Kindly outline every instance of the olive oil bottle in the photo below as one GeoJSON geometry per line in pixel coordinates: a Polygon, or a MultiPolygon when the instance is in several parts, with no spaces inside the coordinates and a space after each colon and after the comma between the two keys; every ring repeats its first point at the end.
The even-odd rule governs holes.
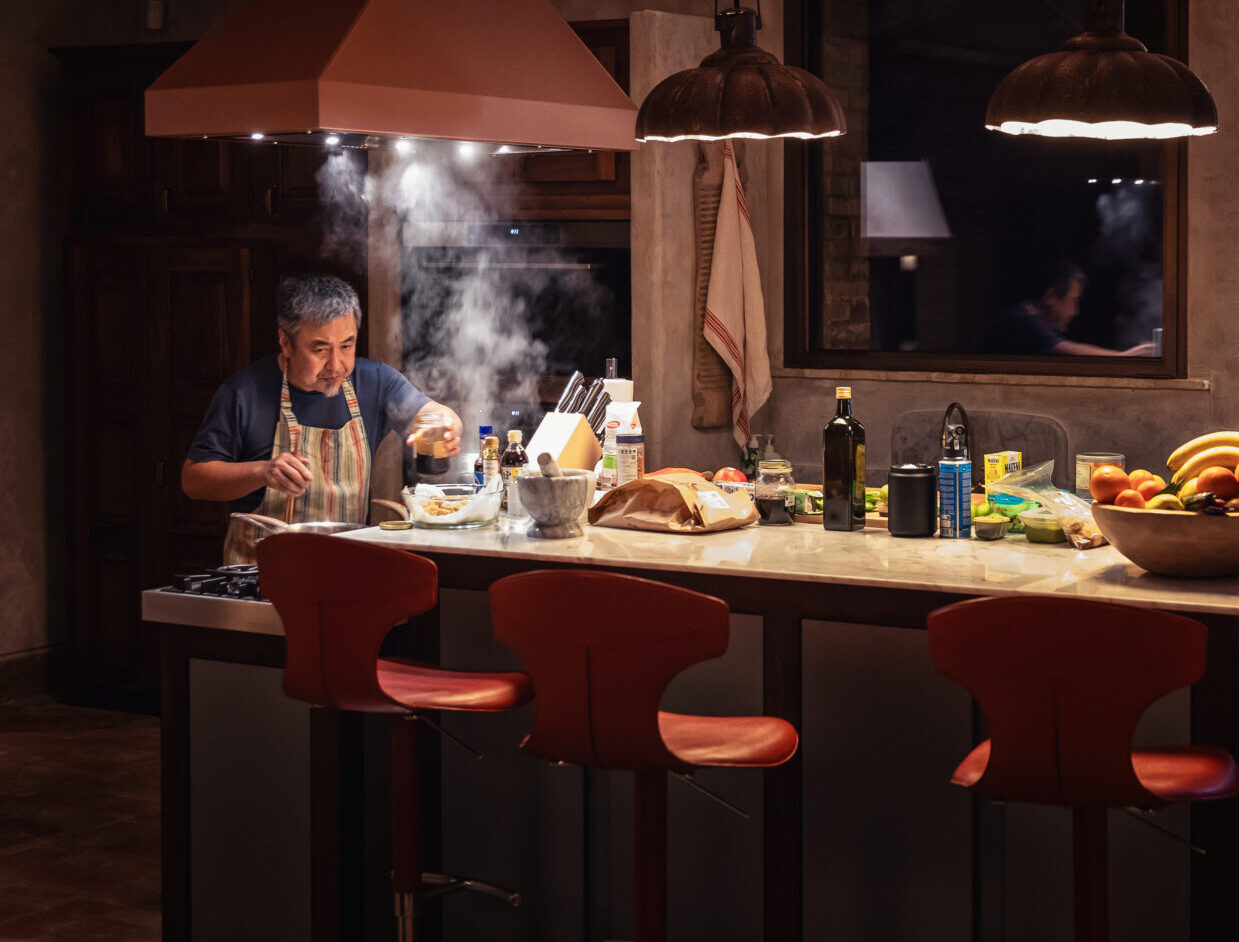
{"type": "Polygon", "coordinates": [[[836,414],[823,428],[823,464],[822,483],[823,505],[823,527],[828,530],[854,530],[863,529],[865,522],[865,432],[861,423],[852,416],[851,387],[836,387],[836,414]]]}

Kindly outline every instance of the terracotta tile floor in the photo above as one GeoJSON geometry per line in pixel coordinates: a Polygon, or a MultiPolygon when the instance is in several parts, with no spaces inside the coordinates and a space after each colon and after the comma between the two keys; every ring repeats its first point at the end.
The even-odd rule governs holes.
{"type": "Polygon", "coordinates": [[[155,717],[62,705],[46,697],[0,702],[0,942],[157,942],[160,936],[159,805],[159,726],[155,717]]]}

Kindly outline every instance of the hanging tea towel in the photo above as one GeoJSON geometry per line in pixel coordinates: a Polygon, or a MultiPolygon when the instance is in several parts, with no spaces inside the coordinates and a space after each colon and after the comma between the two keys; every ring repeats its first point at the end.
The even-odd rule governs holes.
{"type": "Polygon", "coordinates": [[[704,324],[705,337],[726,363],[732,375],[732,418],[733,436],[742,450],[750,439],[750,418],[768,399],[772,390],[765,324],[764,305],[753,235],[747,205],[737,172],[733,148],[729,140],[724,147],[723,185],[718,214],[704,324]]]}

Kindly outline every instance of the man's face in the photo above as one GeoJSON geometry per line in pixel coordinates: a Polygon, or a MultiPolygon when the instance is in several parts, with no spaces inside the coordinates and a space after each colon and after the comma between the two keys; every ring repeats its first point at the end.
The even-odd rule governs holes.
{"type": "Polygon", "coordinates": [[[1073,280],[1064,294],[1055,294],[1052,290],[1048,290],[1043,297],[1043,306],[1053,325],[1059,331],[1064,330],[1079,313],[1079,303],[1083,290],[1080,282],[1073,280]]]}
{"type": "Polygon", "coordinates": [[[357,328],[355,317],[351,313],[321,326],[303,324],[294,338],[280,331],[279,336],[280,347],[286,361],[289,382],[304,391],[316,391],[332,397],[339,393],[343,382],[354,370],[357,328]]]}

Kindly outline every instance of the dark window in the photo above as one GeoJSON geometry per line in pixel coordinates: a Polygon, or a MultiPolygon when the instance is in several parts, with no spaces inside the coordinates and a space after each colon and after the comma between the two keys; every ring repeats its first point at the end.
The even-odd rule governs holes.
{"type": "MultiPolygon", "coordinates": [[[[1008,71],[1032,56],[1058,49],[1080,29],[1078,0],[1028,4],[1026,0],[788,0],[786,56],[821,75],[845,105],[850,132],[839,140],[787,144],[786,363],[796,367],[1173,376],[1186,368],[1181,309],[1181,184],[1186,145],[1016,138],[984,129],[989,94],[1008,71]],[[1028,325],[1026,302],[1038,303],[1065,263],[1083,273],[1077,316],[1067,318],[1061,338],[1121,352],[1143,345],[1135,357],[1073,356],[1048,352],[1056,336],[1028,325]]],[[[1127,0],[1127,30],[1153,50],[1184,57],[1173,41],[1186,27],[1173,0],[1127,0]]]]}

